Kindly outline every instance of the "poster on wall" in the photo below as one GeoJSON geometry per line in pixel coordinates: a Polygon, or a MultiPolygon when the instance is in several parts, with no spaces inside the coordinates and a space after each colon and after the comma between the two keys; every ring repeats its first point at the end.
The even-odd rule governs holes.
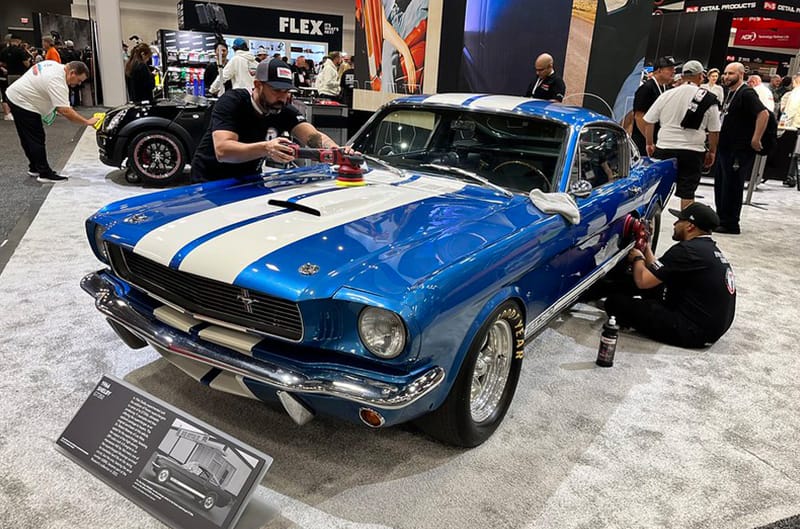
{"type": "Polygon", "coordinates": [[[354,58],[357,80],[362,87],[371,91],[405,94],[413,94],[420,93],[425,72],[424,64],[427,33],[429,0],[356,0],[356,25],[355,32],[356,50],[354,58]]]}
{"type": "Polygon", "coordinates": [[[289,58],[291,62],[294,62],[298,57],[303,56],[304,58],[313,60],[315,64],[319,64],[324,56],[328,55],[328,50],[327,45],[323,43],[305,42],[300,41],[296,42],[290,42],[290,53],[289,58]]]}
{"type": "Polygon", "coordinates": [[[268,56],[271,57],[276,53],[283,57],[287,55],[286,45],[285,41],[257,39],[250,39],[249,42],[250,50],[255,56],[260,47],[264,48],[268,56]]]}
{"type": "Polygon", "coordinates": [[[530,9],[530,0],[466,0],[461,68],[461,83],[458,89],[469,92],[522,95],[535,76],[534,64],[536,57],[545,52],[553,56],[556,73],[563,77],[566,50],[572,12],[570,3],[562,0],[538,0],[536,9],[530,9]],[[542,13],[547,13],[547,22],[542,24],[542,13]]]}

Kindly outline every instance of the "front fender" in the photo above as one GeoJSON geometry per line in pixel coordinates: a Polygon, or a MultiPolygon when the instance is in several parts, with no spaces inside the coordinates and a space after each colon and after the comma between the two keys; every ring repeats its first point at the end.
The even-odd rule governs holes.
{"type": "Polygon", "coordinates": [[[447,397],[462,367],[471,345],[475,339],[481,327],[491,315],[494,310],[507,300],[515,301],[526,319],[525,306],[522,295],[516,285],[508,285],[495,293],[486,301],[473,319],[462,341],[455,352],[449,365],[440,365],[446,372],[445,379],[431,395],[429,400],[432,404],[430,410],[438,408],[447,397]]]}

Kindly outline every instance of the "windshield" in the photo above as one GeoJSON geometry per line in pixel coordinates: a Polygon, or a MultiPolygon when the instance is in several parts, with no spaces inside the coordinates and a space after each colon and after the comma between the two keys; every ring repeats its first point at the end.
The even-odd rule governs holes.
{"type": "MultiPolygon", "coordinates": [[[[355,149],[400,168],[440,172],[422,164],[433,164],[455,168],[477,174],[492,183],[513,192],[526,193],[535,188],[548,192],[556,189],[556,174],[567,133],[566,125],[527,116],[511,116],[492,113],[447,109],[399,109],[383,113],[353,144],[355,149]]],[[[467,179],[454,171],[446,171],[448,177],[467,179]]]]}

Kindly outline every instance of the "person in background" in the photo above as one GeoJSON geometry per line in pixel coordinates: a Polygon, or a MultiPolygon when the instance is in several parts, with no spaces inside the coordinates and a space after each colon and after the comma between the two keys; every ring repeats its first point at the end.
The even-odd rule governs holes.
{"type": "Polygon", "coordinates": [[[267,52],[265,47],[260,45],[257,49],[255,57],[257,62],[261,62],[267,59],[267,52]]]}
{"type": "Polygon", "coordinates": [[[700,85],[700,87],[712,92],[717,98],[720,106],[720,108],[724,99],[724,91],[722,86],[718,84],[719,80],[720,72],[717,68],[711,68],[707,74],[707,82],[700,85]]]}
{"type": "Polygon", "coordinates": [[[349,107],[352,108],[353,98],[353,92],[356,83],[355,78],[355,72],[353,66],[350,62],[342,62],[339,68],[340,84],[340,102],[349,107]]]}
{"type": "Polygon", "coordinates": [[[14,119],[9,106],[6,94],[8,87],[23,75],[31,65],[32,61],[29,55],[22,46],[22,42],[19,38],[9,34],[6,38],[5,46],[0,53],[0,65],[6,72],[6,80],[2,89],[4,120],[10,121],[14,119]]]}
{"type": "Polygon", "coordinates": [[[234,55],[226,65],[211,87],[210,92],[216,94],[221,93],[221,87],[230,80],[232,89],[243,88],[252,89],[254,85],[253,80],[258,64],[254,56],[250,53],[248,44],[244,38],[239,37],[235,39],[233,43],[234,55]]]}
{"type": "Polygon", "coordinates": [[[785,106],[788,99],[784,100],[785,96],[793,90],[793,81],[792,76],[787,76],[782,78],[780,87],[775,92],[776,112],[776,116],[779,120],[785,110],[785,106]]]}
{"type": "Polygon", "coordinates": [[[652,157],[663,160],[673,158],[677,159],[677,171],[675,195],[681,199],[681,208],[685,209],[693,202],[703,167],[710,167],[714,164],[721,125],[719,111],[720,105],[714,93],[698,87],[703,75],[704,67],[699,61],[691,60],[682,65],[682,85],[664,93],[654,102],[644,117],[647,154],[652,157]],[[655,123],[660,123],[661,129],[656,145],[653,140],[655,123]]]}
{"type": "MultiPolygon", "coordinates": [[[[204,84],[206,91],[206,96],[212,96],[211,88],[220,73],[221,69],[227,64],[228,50],[227,44],[223,41],[216,43],[214,50],[214,59],[206,66],[204,73],[204,84]]],[[[216,95],[221,95],[226,90],[231,89],[231,84],[229,82],[224,85],[220,85],[216,95]]]]}
{"type": "Polygon", "coordinates": [[[127,87],[129,100],[134,102],[153,101],[153,92],[155,88],[155,81],[150,68],[149,62],[152,56],[151,48],[145,43],[140,43],[133,47],[130,57],[125,66],[126,85],[127,87]]]}
{"type": "MultiPolygon", "coordinates": [[[[644,134],[646,126],[644,119],[645,114],[660,95],[667,91],[671,86],[675,73],[676,62],[672,56],[665,56],[656,60],[652,76],[637,89],[635,93],[633,106],[634,118],[633,130],[631,137],[641,153],[646,153],[646,142],[644,134]]],[[[658,126],[654,131],[654,141],[658,139],[658,126]]]]}
{"type": "Polygon", "coordinates": [[[10,106],[20,143],[29,162],[28,175],[43,183],[53,183],[67,180],[68,177],[59,175],[49,166],[45,144],[45,133],[42,122],[54,120],[56,114],[60,114],[72,122],[91,127],[97,122],[97,118],[85,118],[76,112],[69,104],[69,86],[77,86],[87,79],[89,72],[87,66],[78,60],[62,65],[54,61],[44,61],[29,69],[22,77],[10,86],[7,92],[10,106]]]}
{"type": "Polygon", "coordinates": [[[632,267],[633,278],[637,291],[629,293],[615,293],[608,296],[603,307],[608,314],[615,316],[621,327],[632,327],[652,339],[679,347],[702,348],[718,340],[730,327],[735,317],[736,292],[735,277],[731,266],[711,236],[719,222],[718,216],[708,205],[694,203],[681,210],[669,209],[676,218],[672,239],[678,241],[657,261],[648,242],[644,252],[634,248],[629,252],[628,259],[632,267]]]}
{"type": "Polygon", "coordinates": [[[547,53],[539,55],[535,62],[535,70],[536,76],[535,80],[531,82],[525,92],[524,97],[528,97],[558,102],[562,102],[566,91],[566,87],[564,81],[555,73],[553,57],[547,53]]]}
{"type": "Polygon", "coordinates": [[[335,51],[330,53],[318,77],[317,77],[315,86],[317,89],[321,98],[330,99],[338,99],[340,92],[340,82],[338,69],[343,60],[339,51],[335,51]]]}
{"type": "Polygon", "coordinates": [[[55,46],[55,42],[54,38],[49,36],[44,36],[42,40],[43,47],[45,51],[44,60],[51,60],[60,63],[62,62],[60,55],[58,51],[55,46]]]}
{"type": "Polygon", "coordinates": [[[65,64],[76,60],[80,60],[80,54],[74,47],[74,42],[71,40],[64,40],[64,47],[60,53],[62,61],[65,64]]]}
{"type": "Polygon", "coordinates": [[[723,74],[723,82],[728,88],[722,111],[722,125],[717,153],[717,171],[714,181],[715,203],[720,220],[720,227],[715,230],[717,233],[740,234],[740,220],[744,182],[751,176],[756,154],[763,149],[761,141],[767,126],[770,110],[763,105],[754,89],[744,84],[745,68],[741,63],[735,62],[727,65],[723,74]]]}
{"type": "Polygon", "coordinates": [[[302,55],[297,57],[294,64],[292,67],[295,78],[295,86],[300,87],[310,87],[309,72],[309,68],[304,55],[302,55]]]}
{"type": "Polygon", "coordinates": [[[761,76],[758,74],[748,76],[747,85],[754,89],[765,108],[771,112],[775,112],[775,103],[773,94],[769,87],[763,83],[761,76]]]}

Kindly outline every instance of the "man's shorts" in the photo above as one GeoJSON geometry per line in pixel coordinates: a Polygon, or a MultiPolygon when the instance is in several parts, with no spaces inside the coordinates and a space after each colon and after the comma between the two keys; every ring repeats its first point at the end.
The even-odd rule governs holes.
{"type": "Polygon", "coordinates": [[[677,158],[676,196],[683,199],[694,199],[696,190],[699,184],[705,158],[705,152],[701,152],[682,149],[662,149],[656,148],[653,158],[662,160],[672,158],[677,158]]]}

